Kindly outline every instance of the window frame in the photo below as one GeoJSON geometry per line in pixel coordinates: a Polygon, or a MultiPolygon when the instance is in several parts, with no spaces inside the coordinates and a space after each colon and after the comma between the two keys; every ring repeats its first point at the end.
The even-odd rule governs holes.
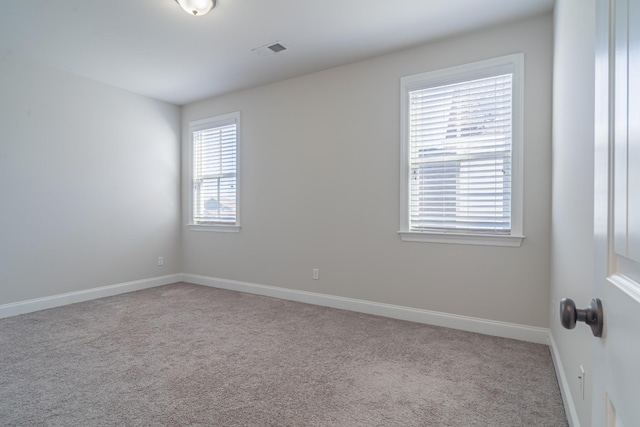
{"type": "Polygon", "coordinates": [[[524,53],[518,53],[404,77],[401,78],[401,130],[400,229],[398,233],[403,241],[439,243],[520,247],[524,238],[523,229],[523,154],[524,84],[524,53]],[[503,73],[506,68],[513,72],[512,89],[512,143],[511,166],[512,170],[511,183],[511,229],[509,234],[475,233],[444,229],[437,231],[412,230],[410,224],[410,143],[409,137],[410,92],[416,90],[483,78],[503,73]]]}
{"type": "Polygon", "coordinates": [[[188,158],[189,188],[188,205],[189,221],[187,225],[189,230],[194,231],[235,232],[239,232],[241,228],[240,220],[241,216],[241,140],[241,117],[240,112],[234,112],[189,122],[189,149],[188,158]],[[194,133],[201,130],[225,125],[235,121],[236,127],[236,145],[235,149],[236,161],[236,168],[235,172],[236,184],[236,200],[235,223],[231,224],[215,223],[196,223],[194,220],[194,133]]]}

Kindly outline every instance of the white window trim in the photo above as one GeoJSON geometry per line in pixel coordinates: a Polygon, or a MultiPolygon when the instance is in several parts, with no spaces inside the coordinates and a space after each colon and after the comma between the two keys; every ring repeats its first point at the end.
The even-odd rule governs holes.
{"type": "Polygon", "coordinates": [[[240,232],[241,226],[240,222],[241,216],[241,130],[240,111],[189,122],[189,144],[188,165],[189,181],[188,214],[189,223],[186,225],[190,231],[232,232],[240,232]],[[211,125],[222,124],[225,122],[235,122],[237,127],[236,132],[236,223],[231,225],[217,224],[193,224],[193,155],[194,149],[193,132],[210,127],[211,125]]]}
{"type": "Polygon", "coordinates": [[[400,236],[402,241],[459,244],[520,247],[524,238],[523,229],[523,154],[524,100],[524,53],[519,53],[500,57],[428,72],[401,78],[401,139],[400,222],[400,236]],[[507,67],[513,67],[512,152],[512,193],[511,230],[510,235],[457,233],[451,232],[415,231],[410,229],[409,210],[409,181],[410,175],[409,152],[409,92],[427,85],[442,85],[464,80],[480,78],[483,72],[490,73],[497,68],[507,67]]]}

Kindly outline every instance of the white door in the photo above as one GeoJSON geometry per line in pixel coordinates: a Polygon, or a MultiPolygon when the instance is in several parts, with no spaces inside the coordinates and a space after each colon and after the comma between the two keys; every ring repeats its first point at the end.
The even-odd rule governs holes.
{"type": "Polygon", "coordinates": [[[597,0],[596,72],[595,232],[596,268],[594,295],[602,300],[604,316],[604,332],[602,338],[593,340],[594,372],[592,426],[640,427],[640,0],[597,0]]]}

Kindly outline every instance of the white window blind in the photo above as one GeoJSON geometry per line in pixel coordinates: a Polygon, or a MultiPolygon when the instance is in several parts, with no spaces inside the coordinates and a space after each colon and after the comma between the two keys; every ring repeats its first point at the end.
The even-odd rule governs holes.
{"type": "Polygon", "coordinates": [[[513,73],[502,74],[417,89],[409,91],[409,216],[410,230],[419,231],[507,234],[511,233],[512,181],[512,113],[513,73]]]}
{"type": "Polygon", "coordinates": [[[192,223],[204,225],[235,225],[237,221],[237,132],[238,123],[234,118],[195,127],[192,131],[193,155],[193,192],[192,223]]]}

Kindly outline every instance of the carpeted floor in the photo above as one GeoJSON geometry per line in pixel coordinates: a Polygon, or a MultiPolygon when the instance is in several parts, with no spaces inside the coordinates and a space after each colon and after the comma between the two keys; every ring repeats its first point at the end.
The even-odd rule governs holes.
{"type": "Polygon", "coordinates": [[[0,426],[147,426],[151,425],[260,426],[567,426],[549,350],[546,346],[241,293],[180,283],[28,314],[0,320],[0,426]]]}

